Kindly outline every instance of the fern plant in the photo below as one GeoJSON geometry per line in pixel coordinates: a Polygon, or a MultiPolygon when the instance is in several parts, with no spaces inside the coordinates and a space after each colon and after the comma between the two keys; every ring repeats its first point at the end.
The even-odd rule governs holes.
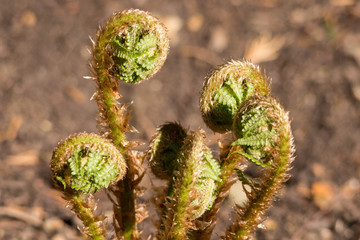
{"type": "Polygon", "coordinates": [[[158,71],[165,61],[169,46],[165,28],[158,19],[145,12],[138,10],[127,10],[120,13],[115,13],[98,33],[93,49],[92,74],[98,88],[93,96],[99,108],[98,130],[100,134],[86,133],[76,134],[60,142],[54,151],[50,166],[55,185],[64,195],[72,209],[82,221],[84,225],[82,232],[85,237],[92,239],[105,239],[107,222],[102,215],[94,216],[95,203],[93,194],[104,188],[113,204],[114,215],[113,219],[114,237],[118,239],[142,239],[137,225],[148,216],[146,205],[137,203],[136,197],[141,195],[141,190],[138,186],[147,170],[151,170],[156,177],[167,181],[167,189],[156,197],[162,201],[158,207],[161,213],[158,224],[158,231],[145,239],[210,239],[217,221],[217,214],[232,185],[237,181],[241,182],[247,197],[245,204],[233,206],[235,218],[223,235],[222,239],[250,239],[282,183],[287,180],[294,149],[288,114],[276,99],[270,95],[269,80],[261,74],[259,67],[247,61],[232,61],[219,67],[210,74],[204,84],[200,99],[200,109],[206,125],[215,132],[232,134],[230,141],[219,142],[220,155],[217,159],[206,144],[205,130],[189,131],[176,122],[166,123],[158,128],[145,152],[135,151],[136,142],[127,140],[126,133],[134,130],[129,124],[128,104],[119,103],[119,81],[135,84],[148,79],[158,71]],[[250,164],[257,165],[263,177],[254,179],[247,176],[245,170],[250,164]]]}

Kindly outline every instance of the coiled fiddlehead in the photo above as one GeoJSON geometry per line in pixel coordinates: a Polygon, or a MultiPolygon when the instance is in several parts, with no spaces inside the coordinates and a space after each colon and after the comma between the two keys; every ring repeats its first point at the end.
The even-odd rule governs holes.
{"type": "Polygon", "coordinates": [[[173,172],[179,170],[179,164],[177,160],[179,156],[181,147],[183,146],[187,133],[185,129],[181,125],[177,123],[166,123],[158,128],[156,133],[153,138],[147,154],[152,171],[157,177],[162,179],[171,180],[173,176],[173,172]]]}
{"type": "Polygon", "coordinates": [[[91,196],[85,199],[80,194],[87,194],[97,191],[102,188],[107,188],[110,184],[115,182],[124,177],[126,170],[126,165],[125,160],[120,152],[110,141],[95,134],[80,133],[76,135],[71,136],[65,140],[60,142],[54,150],[50,166],[53,180],[57,187],[64,193],[64,197],[72,204],[74,210],[78,216],[83,221],[85,228],[84,233],[94,239],[104,239],[103,235],[105,231],[101,222],[104,217],[95,217],[93,213],[95,206],[91,196]]]}
{"type": "MultiPolygon", "coordinates": [[[[225,239],[248,239],[259,222],[264,210],[269,206],[274,194],[278,191],[280,184],[285,181],[293,153],[292,138],[287,114],[275,99],[269,95],[270,90],[267,78],[262,75],[258,67],[246,61],[232,61],[215,70],[206,80],[201,94],[200,107],[205,122],[213,131],[223,133],[233,131],[234,139],[233,144],[219,141],[220,153],[220,161],[214,158],[210,150],[205,143],[205,135],[203,131],[189,132],[176,123],[168,123],[161,126],[155,135],[147,154],[151,168],[157,177],[168,180],[168,191],[163,206],[163,214],[158,235],[159,239],[181,240],[186,239],[210,239],[216,221],[215,216],[234,182],[239,179],[244,186],[250,186],[251,191],[244,187],[248,200],[244,207],[235,206],[236,221],[226,232],[225,239]],[[245,176],[246,160],[261,167],[264,178],[254,180],[245,176]]],[[[105,230],[102,216],[94,216],[95,205],[92,198],[92,194],[105,186],[114,197],[108,195],[114,205],[114,229],[118,239],[137,240],[141,237],[136,225],[148,216],[143,204],[136,204],[136,197],[143,191],[138,186],[145,173],[142,167],[145,154],[130,149],[137,144],[126,140],[126,133],[134,129],[129,124],[128,104],[122,104],[117,101],[121,96],[118,92],[120,80],[126,83],[138,83],[149,78],[158,71],[165,61],[169,45],[165,29],[157,19],[140,10],[126,10],[111,17],[104,28],[99,30],[93,48],[93,58],[92,62],[93,78],[98,86],[93,98],[97,101],[99,112],[98,128],[103,137],[92,134],[78,134],[60,143],[54,152],[51,167],[54,182],[62,191],[85,226],[84,233],[94,239],[104,239],[105,230]]]]}
{"type": "Polygon", "coordinates": [[[222,133],[232,131],[235,139],[232,144],[222,144],[220,156],[221,164],[221,172],[220,177],[222,181],[218,185],[214,206],[201,217],[199,227],[194,233],[192,239],[209,239],[216,222],[215,216],[220,207],[221,203],[228,194],[231,186],[236,180],[240,180],[244,186],[249,185],[251,191],[243,187],[248,199],[245,207],[235,206],[236,220],[227,231],[224,239],[248,239],[258,224],[263,213],[269,206],[274,194],[278,191],[280,184],[288,178],[287,171],[292,160],[293,148],[292,138],[288,116],[278,102],[269,95],[270,87],[266,78],[262,76],[258,67],[246,61],[242,62],[233,61],[214,71],[206,81],[203,88],[200,101],[200,107],[204,121],[213,131],[222,133]],[[262,167],[263,178],[257,181],[253,181],[245,176],[246,160],[262,167]]]}
{"type": "Polygon", "coordinates": [[[59,188],[68,189],[72,189],[80,192],[86,194],[97,191],[102,188],[107,188],[111,182],[115,182],[123,177],[126,171],[126,165],[125,160],[117,148],[109,141],[95,134],[79,133],[81,134],[74,135],[59,143],[57,147],[54,151],[51,163],[51,170],[54,181],[59,188]]]}
{"type": "Polygon", "coordinates": [[[220,167],[217,161],[213,157],[209,148],[207,148],[204,142],[204,135],[203,131],[187,134],[185,130],[179,125],[175,123],[168,123],[160,127],[154,137],[150,148],[148,152],[149,161],[153,171],[158,177],[170,180],[168,196],[164,204],[164,213],[162,221],[162,230],[159,234],[161,239],[178,239],[187,238],[188,231],[192,224],[191,221],[201,216],[205,211],[211,207],[215,198],[215,193],[217,182],[219,181],[220,167]]]}
{"type": "MultiPolygon", "coordinates": [[[[104,71],[109,75],[124,82],[135,83],[149,78],[159,70],[165,61],[169,47],[168,39],[166,35],[166,31],[162,24],[154,17],[145,12],[138,10],[127,10],[120,13],[115,14],[110,19],[103,30],[99,31],[97,43],[94,46],[94,59],[93,66],[96,71],[104,71]]],[[[100,78],[98,82],[102,83],[105,79],[100,78]]]]}
{"type": "Polygon", "coordinates": [[[258,66],[246,61],[232,61],[216,69],[205,81],[200,100],[200,109],[204,120],[208,127],[214,131],[221,133],[232,130],[233,121],[240,105],[249,97],[255,94],[264,95],[269,95],[269,88],[267,78],[263,77],[258,66]]]}
{"type": "Polygon", "coordinates": [[[293,160],[293,151],[294,153],[293,141],[288,114],[276,100],[269,96],[255,96],[250,98],[241,106],[234,122],[234,136],[238,139],[233,142],[233,145],[240,145],[243,150],[234,151],[230,154],[239,154],[255,164],[263,167],[263,177],[256,182],[250,179],[246,178],[242,171],[238,170],[239,179],[245,187],[247,185],[252,189],[250,191],[243,187],[248,199],[244,206],[235,206],[237,222],[232,225],[228,230],[224,239],[248,239],[248,237],[255,229],[260,222],[265,210],[270,207],[271,202],[280,188],[281,184],[289,178],[287,172],[290,168],[290,164],[293,160]]]}

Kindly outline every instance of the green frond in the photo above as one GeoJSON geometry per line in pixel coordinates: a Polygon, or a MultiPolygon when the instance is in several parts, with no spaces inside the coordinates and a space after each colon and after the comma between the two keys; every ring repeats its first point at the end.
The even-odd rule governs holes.
{"type": "MultiPolygon", "coordinates": [[[[268,113],[265,107],[252,107],[246,108],[242,108],[246,110],[240,110],[234,122],[234,135],[237,139],[232,143],[232,146],[236,145],[240,145],[245,150],[241,154],[245,157],[251,162],[262,167],[269,166],[271,163],[267,156],[269,155],[270,151],[276,144],[275,139],[277,134],[277,130],[274,125],[274,121],[268,113]]],[[[253,98],[249,98],[250,103],[253,98]]],[[[245,104],[246,107],[246,101],[245,104]]]]}
{"type": "Polygon", "coordinates": [[[148,74],[147,72],[154,68],[156,65],[156,63],[158,55],[156,52],[153,52],[153,53],[149,51],[149,52],[144,54],[143,57],[139,57],[137,60],[137,65],[138,63],[139,67],[142,67],[143,69],[144,70],[138,73],[143,74],[141,73],[146,72],[146,74],[148,74]]]}
{"type": "MultiPolygon", "coordinates": [[[[114,58],[113,60],[118,63],[122,61],[121,60],[125,62],[125,61],[129,61],[132,60],[133,57],[129,51],[121,45],[117,45],[116,47],[113,47],[113,56],[117,58],[114,58]]],[[[118,64],[117,68],[123,66],[120,64],[118,64]]],[[[111,43],[112,47],[114,44],[115,43],[111,43]]]]}
{"type": "Polygon", "coordinates": [[[249,98],[240,108],[234,122],[234,135],[237,139],[232,145],[240,145],[243,150],[231,152],[231,154],[237,153],[243,156],[249,161],[259,166],[263,167],[262,172],[262,176],[255,185],[251,180],[247,179],[242,171],[237,170],[239,180],[244,184],[251,186],[252,190],[250,193],[246,192],[248,199],[244,206],[235,206],[236,221],[227,229],[224,239],[248,239],[251,234],[255,231],[258,224],[260,223],[265,210],[270,207],[275,194],[279,191],[281,183],[288,179],[287,171],[289,170],[293,152],[292,137],[288,115],[277,101],[273,98],[269,96],[255,96],[249,98]]]}
{"type": "Polygon", "coordinates": [[[138,40],[140,41],[136,43],[134,49],[136,52],[140,53],[148,51],[151,49],[156,49],[157,45],[157,41],[155,35],[150,33],[150,34],[144,36],[144,37],[138,40]]]}
{"type": "Polygon", "coordinates": [[[119,172],[116,162],[109,162],[107,153],[97,150],[93,152],[80,146],[73,154],[68,160],[72,176],[71,177],[71,187],[84,193],[95,192],[102,188],[107,188],[110,183],[118,176],[119,172]]]}
{"type": "Polygon", "coordinates": [[[228,76],[226,82],[225,80],[224,85],[222,88],[228,87],[227,88],[231,89],[231,94],[234,98],[236,101],[238,106],[243,100],[244,92],[246,89],[243,88],[243,84],[240,83],[242,82],[237,82],[236,79],[231,78],[233,77],[228,76]]]}
{"type": "Polygon", "coordinates": [[[126,169],[126,164],[122,155],[113,144],[106,139],[103,138],[94,134],[81,133],[70,137],[64,141],[60,142],[58,146],[54,151],[51,166],[54,181],[59,187],[62,186],[66,189],[68,188],[76,190],[86,194],[91,192],[95,192],[102,188],[107,188],[111,182],[113,182],[124,176],[126,169]]]}
{"type": "Polygon", "coordinates": [[[232,130],[234,119],[240,105],[248,98],[256,94],[263,95],[268,95],[270,90],[267,80],[261,73],[258,67],[248,62],[232,61],[220,67],[211,74],[207,79],[202,90],[200,101],[200,107],[204,121],[212,131],[223,133],[232,130]]]}
{"type": "Polygon", "coordinates": [[[251,135],[254,131],[258,131],[259,130],[261,126],[266,126],[266,125],[269,121],[269,119],[265,116],[263,114],[265,110],[265,109],[261,108],[263,109],[256,109],[255,111],[245,115],[242,115],[242,121],[241,119],[242,124],[241,126],[241,130],[235,130],[237,131],[241,131],[242,135],[245,136],[251,135]]]}
{"type": "Polygon", "coordinates": [[[99,31],[97,41],[94,46],[94,61],[93,66],[95,71],[99,76],[99,84],[114,77],[117,79],[130,83],[136,83],[149,78],[159,70],[165,61],[169,46],[168,40],[165,29],[159,21],[145,12],[137,10],[128,10],[114,16],[110,19],[105,28],[99,31]],[[103,57],[107,55],[110,59],[103,57]]]}
{"type": "Polygon", "coordinates": [[[265,163],[261,162],[261,160],[262,154],[258,154],[254,152],[253,152],[250,154],[249,154],[245,152],[239,151],[235,151],[231,153],[237,153],[243,156],[249,161],[255,164],[256,165],[263,167],[268,167],[269,165],[269,163],[265,163]]]}
{"type": "Polygon", "coordinates": [[[202,171],[201,169],[202,175],[201,173],[201,178],[209,178],[215,181],[221,181],[221,180],[219,176],[221,172],[221,169],[219,164],[217,160],[212,156],[211,152],[208,152],[204,154],[203,159],[203,163],[201,166],[202,171]]]}
{"type": "Polygon", "coordinates": [[[233,114],[236,112],[239,100],[236,95],[235,97],[234,94],[234,93],[229,85],[225,85],[225,86],[221,88],[217,91],[215,92],[213,97],[213,101],[217,102],[217,104],[225,106],[229,108],[229,113],[230,111],[232,115],[233,114]]]}
{"type": "Polygon", "coordinates": [[[125,34],[125,39],[126,39],[125,43],[129,51],[133,51],[138,40],[139,41],[141,37],[141,30],[138,25],[133,25],[135,26],[129,26],[127,30],[124,34],[125,34]]]}
{"type": "Polygon", "coordinates": [[[114,64],[113,69],[117,76],[127,82],[131,82],[133,83],[147,76],[151,70],[152,70],[156,67],[156,63],[158,59],[158,54],[156,54],[157,45],[157,41],[156,35],[150,33],[146,35],[142,35],[142,30],[137,27],[128,27],[125,38],[125,46],[121,45],[119,40],[114,41],[110,42],[112,48],[114,59],[114,64]],[[149,56],[149,52],[153,52],[152,56],[149,56]]]}

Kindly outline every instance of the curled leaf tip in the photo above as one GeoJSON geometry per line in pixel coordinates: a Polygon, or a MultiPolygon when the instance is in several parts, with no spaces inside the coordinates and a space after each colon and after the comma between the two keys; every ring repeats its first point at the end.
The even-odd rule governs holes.
{"type": "Polygon", "coordinates": [[[187,135],[186,131],[179,123],[167,123],[159,127],[153,138],[149,149],[147,155],[152,172],[159,178],[164,179],[171,180],[172,178],[173,171],[179,169],[179,164],[177,161],[182,146],[187,135]]]}
{"type": "Polygon", "coordinates": [[[165,27],[160,23],[158,19],[143,11],[131,9],[120,13],[116,13],[111,17],[106,25],[98,34],[98,39],[94,45],[94,54],[93,67],[96,72],[102,71],[114,78],[129,83],[138,83],[143,80],[149,79],[153,75],[162,67],[167,55],[169,47],[169,42],[165,27]]]}
{"type": "Polygon", "coordinates": [[[126,169],[126,165],[125,160],[120,152],[110,141],[95,134],[81,133],[72,136],[61,142],[58,145],[54,150],[52,160],[50,165],[53,179],[58,188],[66,190],[70,189],[78,191],[82,193],[87,194],[91,192],[95,192],[102,188],[107,188],[112,183],[120,179],[125,175],[126,169]]]}
{"type": "Polygon", "coordinates": [[[270,90],[267,78],[262,75],[259,67],[247,61],[231,61],[212,72],[206,80],[201,93],[200,104],[200,109],[204,120],[208,127],[214,131],[222,133],[232,130],[233,121],[239,107],[246,99],[255,94],[264,95],[268,95],[270,90]]]}
{"type": "Polygon", "coordinates": [[[269,96],[261,96],[257,95],[248,99],[239,109],[238,113],[235,118],[233,126],[233,133],[236,140],[231,145],[240,145],[244,151],[240,153],[242,155],[250,161],[263,167],[271,166],[272,164],[273,155],[279,151],[278,147],[281,146],[281,141],[279,133],[283,130],[283,128],[289,125],[288,114],[283,109],[276,99],[269,96]]]}

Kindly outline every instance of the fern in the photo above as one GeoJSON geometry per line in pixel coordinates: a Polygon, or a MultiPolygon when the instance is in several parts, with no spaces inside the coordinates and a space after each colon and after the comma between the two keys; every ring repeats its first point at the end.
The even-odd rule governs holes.
{"type": "Polygon", "coordinates": [[[97,85],[97,89],[93,97],[99,108],[98,128],[101,135],[82,133],[74,135],[59,143],[53,154],[50,166],[54,183],[63,193],[73,210],[84,224],[83,232],[86,237],[98,240],[105,240],[106,227],[103,222],[104,216],[94,216],[96,205],[93,194],[99,190],[105,188],[113,205],[113,226],[117,239],[136,240],[142,239],[137,225],[148,216],[145,204],[137,201],[144,189],[138,186],[145,174],[146,166],[143,162],[147,159],[153,175],[166,181],[166,189],[156,196],[161,214],[158,226],[157,239],[182,240],[190,239],[203,240],[210,239],[217,220],[216,216],[231,187],[238,180],[245,186],[250,186],[251,191],[244,187],[247,200],[244,206],[234,206],[236,218],[225,232],[224,239],[249,239],[281,185],[288,177],[287,172],[292,161],[293,147],[291,131],[287,114],[276,100],[270,96],[270,89],[267,78],[261,74],[259,67],[247,61],[232,61],[213,71],[205,81],[200,100],[200,109],[206,125],[215,132],[222,133],[233,132],[232,142],[219,141],[220,153],[218,158],[206,144],[206,136],[202,128],[195,131],[187,130],[178,123],[165,123],[158,128],[146,152],[133,149],[140,143],[127,140],[127,134],[135,129],[129,124],[130,112],[126,110],[130,104],[119,103],[119,80],[129,83],[138,83],[151,77],[159,70],[165,61],[169,46],[165,28],[158,20],[147,13],[139,10],[126,10],[111,17],[104,28],[99,30],[93,49],[92,73],[97,85]],[[262,177],[254,180],[246,175],[247,161],[261,167],[262,177]]]}

